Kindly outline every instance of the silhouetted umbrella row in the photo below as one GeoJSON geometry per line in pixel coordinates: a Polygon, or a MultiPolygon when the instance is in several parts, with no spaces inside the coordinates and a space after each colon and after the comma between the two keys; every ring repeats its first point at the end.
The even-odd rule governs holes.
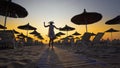
{"type": "MultiPolygon", "coordinates": [[[[27,36],[26,36],[22,33],[21,32],[18,36],[17,34],[18,38],[31,38],[27,36]]],[[[44,39],[41,35],[40,33],[36,35],[38,39],[43,40],[44,39]]]]}
{"type": "MultiPolygon", "coordinates": [[[[5,19],[4,26],[0,25],[0,29],[7,29],[6,26],[7,17],[18,18],[23,18],[27,16],[28,14],[28,13],[25,8],[13,2],[11,1],[13,0],[0,0],[0,15],[5,16],[5,19]]],[[[88,32],[87,26],[88,24],[92,24],[101,20],[102,19],[102,15],[100,13],[94,12],[87,12],[84,8],[84,12],[80,14],[74,16],[74,18],[73,16],[71,20],[74,24],[81,25],[86,25],[86,32],[88,32]]],[[[20,29],[27,30],[27,37],[28,35],[28,30],[34,30],[34,31],[30,33],[33,34],[39,38],[42,39],[44,38],[40,35],[41,34],[37,32],[35,27],[32,26],[28,24],[20,26],[17,27],[20,29]]],[[[110,24],[108,25],[112,24],[110,25],[115,24],[120,24],[120,15],[106,22],[105,24],[110,24]]],[[[76,29],[67,25],[64,26],[64,27],[59,30],[63,31],[67,31],[67,37],[68,35],[68,31],[71,31],[76,29]]],[[[119,31],[117,29],[116,31],[112,29],[109,30],[105,32],[110,32],[110,31],[117,32],[119,31]]],[[[72,35],[82,35],[80,34],[77,32],[76,32],[72,35]]],[[[14,33],[19,34],[19,32],[18,32],[14,30],[13,29],[14,33]]],[[[63,35],[62,34],[58,33],[60,34],[55,34],[59,36],[59,35],[63,35]]],[[[23,36],[25,35],[21,34],[19,35],[23,36]]],[[[112,36],[112,32],[111,32],[111,36],[112,36]]],[[[63,33],[64,36],[65,34],[63,33]]]]}
{"type": "Polygon", "coordinates": [[[33,35],[38,37],[36,38],[43,39],[44,39],[41,35],[40,33],[35,30],[29,34],[33,34],[33,35]]]}
{"type": "Polygon", "coordinates": [[[110,32],[111,34],[111,41],[112,39],[112,32],[118,32],[120,31],[112,28],[109,29],[104,32],[110,32]]]}
{"type": "Polygon", "coordinates": [[[88,32],[87,28],[87,24],[92,24],[101,20],[102,19],[102,15],[100,13],[94,12],[86,12],[85,8],[84,11],[84,12],[80,14],[74,16],[74,18],[73,16],[71,20],[74,24],[81,25],[86,25],[86,32],[88,32]]]}
{"type": "Polygon", "coordinates": [[[5,28],[6,26],[7,17],[18,18],[23,18],[27,16],[28,14],[28,13],[25,8],[24,8],[21,6],[13,2],[11,1],[13,0],[0,0],[0,15],[5,16],[5,20],[4,24],[5,28]]]}

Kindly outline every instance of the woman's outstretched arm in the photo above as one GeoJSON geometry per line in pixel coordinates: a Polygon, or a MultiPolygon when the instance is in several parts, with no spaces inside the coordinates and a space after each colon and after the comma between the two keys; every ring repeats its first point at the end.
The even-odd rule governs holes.
{"type": "Polygon", "coordinates": [[[55,26],[53,26],[57,29],[61,29],[59,28],[58,28],[55,26]]]}
{"type": "Polygon", "coordinates": [[[48,27],[48,25],[45,25],[45,21],[44,23],[44,27],[48,27]]]}

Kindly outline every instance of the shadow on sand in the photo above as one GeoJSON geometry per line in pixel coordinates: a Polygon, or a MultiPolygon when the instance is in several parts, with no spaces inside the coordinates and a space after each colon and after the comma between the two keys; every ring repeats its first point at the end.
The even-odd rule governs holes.
{"type": "Polygon", "coordinates": [[[37,68],[64,68],[60,60],[59,59],[58,55],[55,53],[55,48],[47,48],[46,50],[42,55],[37,65],[37,68]]]}

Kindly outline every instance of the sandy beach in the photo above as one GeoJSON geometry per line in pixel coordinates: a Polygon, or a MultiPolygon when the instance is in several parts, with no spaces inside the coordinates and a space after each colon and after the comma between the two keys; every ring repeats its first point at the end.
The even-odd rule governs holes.
{"type": "Polygon", "coordinates": [[[76,54],[82,55],[81,54],[86,56],[89,57],[97,59],[101,61],[103,61],[110,65],[110,66],[114,68],[115,66],[115,68],[119,68],[120,66],[120,46],[118,45],[116,46],[89,46],[85,47],[87,46],[83,47],[85,46],[80,46],[76,48],[75,47],[71,47],[65,48],[63,49],[66,49],[71,52],[74,52],[76,54]]]}
{"type": "Polygon", "coordinates": [[[81,68],[79,67],[86,68],[118,68],[120,67],[119,63],[120,65],[120,56],[118,52],[116,53],[112,51],[108,52],[107,52],[109,48],[106,50],[102,50],[103,48],[102,49],[97,47],[95,48],[91,47],[90,49],[90,47],[85,51],[81,51],[81,52],[76,50],[61,48],[57,46],[56,48],[54,45],[54,49],[48,48],[48,46],[24,46],[24,47],[13,49],[4,50],[0,50],[0,68],[81,68]]]}
{"type": "Polygon", "coordinates": [[[23,67],[28,68],[26,67],[37,62],[40,57],[42,51],[44,51],[42,46],[25,46],[25,47],[13,49],[4,50],[0,50],[0,68],[25,68],[23,67]]]}

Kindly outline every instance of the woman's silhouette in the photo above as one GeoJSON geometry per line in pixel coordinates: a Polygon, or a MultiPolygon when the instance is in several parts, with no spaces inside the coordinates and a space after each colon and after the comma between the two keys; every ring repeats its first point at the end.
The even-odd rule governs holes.
{"type": "Polygon", "coordinates": [[[53,45],[55,37],[54,28],[58,29],[60,28],[58,28],[54,25],[52,24],[55,22],[51,21],[50,20],[49,25],[45,25],[45,21],[44,23],[44,27],[49,27],[48,35],[50,40],[49,41],[49,48],[50,46],[51,44],[53,49],[53,45]]]}

